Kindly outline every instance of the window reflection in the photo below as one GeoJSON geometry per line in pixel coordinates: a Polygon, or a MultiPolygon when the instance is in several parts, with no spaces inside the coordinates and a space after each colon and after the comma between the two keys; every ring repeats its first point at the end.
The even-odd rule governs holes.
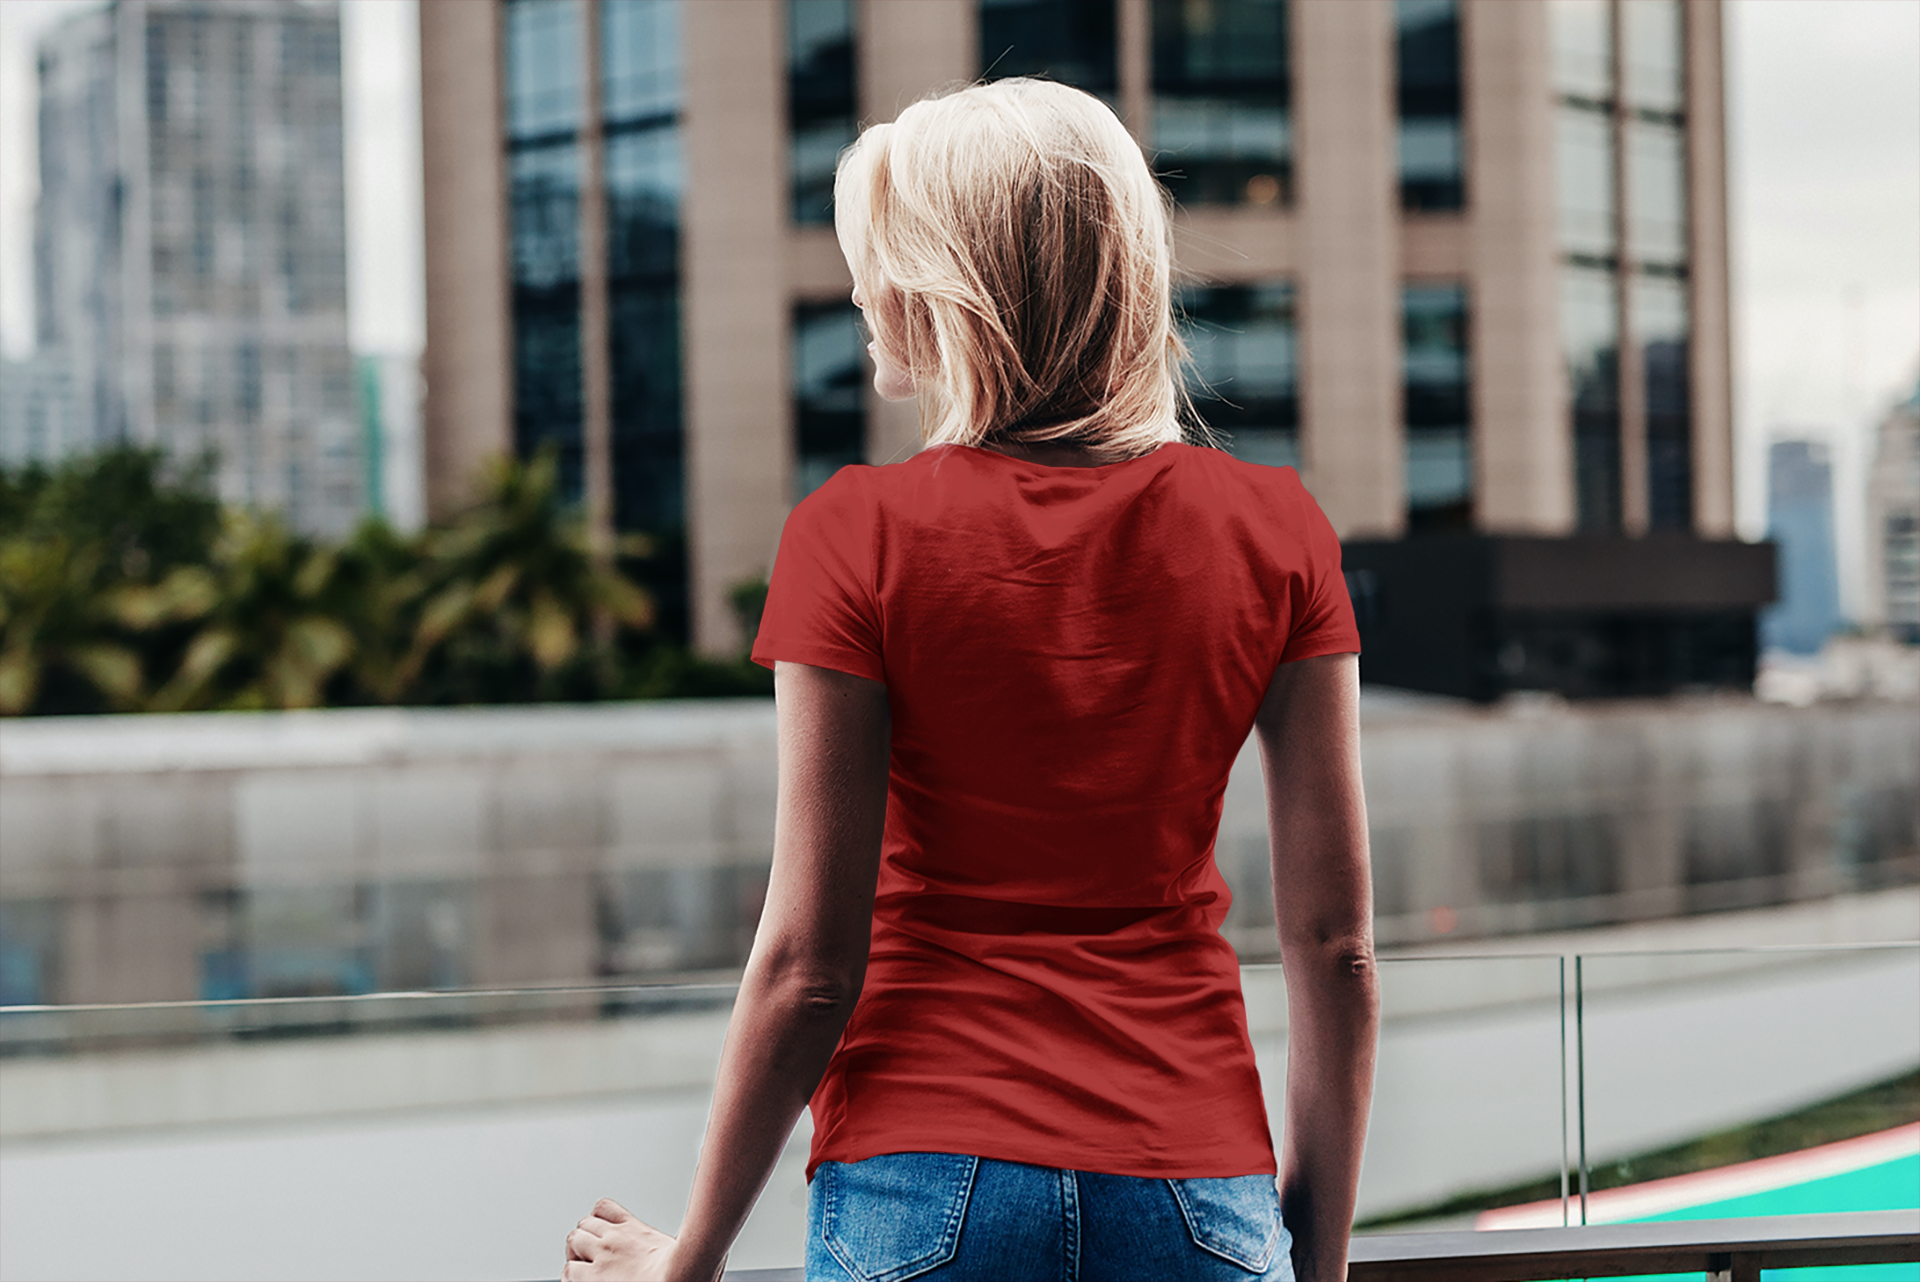
{"type": "Polygon", "coordinates": [[[833,176],[839,154],[857,135],[857,97],[853,0],[788,0],[788,85],[791,149],[793,218],[798,223],[831,224],[833,176]]]}
{"type": "Polygon", "coordinates": [[[1284,204],[1290,199],[1292,146],[1286,0],[1153,0],[1153,144],[1162,178],[1177,199],[1186,204],[1284,204]]]}
{"type": "Polygon", "coordinates": [[[1194,363],[1189,390],[1201,419],[1227,436],[1230,452],[1250,462],[1279,466],[1299,466],[1296,328],[1294,290],[1288,282],[1262,284],[1182,287],[1176,301],[1184,336],[1192,351],[1194,363]]]}
{"type": "Polygon", "coordinates": [[[1614,90],[1612,24],[1607,0],[1549,0],[1549,19],[1554,87],[1559,94],[1597,102],[1612,99],[1614,90]]]}
{"type": "Polygon", "coordinates": [[[514,151],[509,157],[516,450],[523,458],[547,446],[556,448],[563,494],[578,498],[581,484],[581,396],[579,312],[579,147],[571,141],[514,151]]]}
{"type": "Polygon", "coordinates": [[[842,466],[863,461],[865,432],[863,398],[865,381],[864,344],[858,310],[850,303],[803,304],[795,308],[793,327],[793,357],[796,447],[795,500],[807,497],[842,466]]]}
{"type": "Polygon", "coordinates": [[[1628,106],[1659,113],[1678,114],[1684,110],[1684,17],[1680,0],[1622,0],[1621,17],[1625,96],[1628,106]]]}
{"type": "Polygon", "coordinates": [[[1402,207],[1409,209],[1458,209],[1464,202],[1461,132],[1461,89],[1458,12],[1456,0],[1397,0],[1397,92],[1399,123],[1399,176],[1402,207]]]}
{"type": "Polygon", "coordinates": [[[1117,90],[1115,0],[980,0],[978,13],[981,74],[987,80],[1039,74],[1075,86],[1113,102],[1117,90]]]}
{"type": "Polygon", "coordinates": [[[679,220],[686,173],[679,111],[682,105],[680,0],[603,0],[602,66],[605,194],[607,215],[610,389],[614,520],[617,528],[656,535],[656,554],[637,569],[658,601],[663,629],[680,636],[685,631],[684,482],[679,277],[679,220]]]}
{"type": "Polygon", "coordinates": [[[1570,264],[1562,269],[1561,331],[1571,388],[1577,522],[1580,529],[1590,531],[1616,530],[1620,523],[1620,462],[1619,319],[1615,276],[1613,271],[1570,264]]]}
{"type": "Polygon", "coordinates": [[[1688,352],[1689,322],[1686,280],[1672,275],[1641,275],[1634,281],[1632,295],[1633,334],[1643,353],[1649,489],[1649,521],[1652,528],[1685,530],[1692,524],[1692,489],[1688,352]]]}
{"type": "Polygon", "coordinates": [[[647,118],[677,113],[681,100],[679,0],[603,0],[602,79],[603,114],[608,122],[645,122],[647,118]]]}
{"type": "Polygon", "coordinates": [[[1403,290],[1404,419],[1406,430],[1406,479],[1409,529],[1471,528],[1473,495],[1466,295],[1463,285],[1451,283],[1410,285],[1403,290]]]}
{"type": "Polygon", "coordinates": [[[1613,145],[1613,126],[1609,113],[1565,101],[1557,108],[1555,153],[1561,246],[1566,253],[1610,260],[1617,253],[1617,197],[1613,145]]]}
{"type": "Polygon", "coordinates": [[[578,69],[581,52],[580,11],[578,0],[508,0],[505,16],[506,127],[509,138],[515,141],[574,131],[580,123],[581,93],[578,69]]]}
{"type": "Polygon", "coordinates": [[[1634,258],[1639,262],[1671,266],[1683,265],[1687,258],[1686,169],[1685,140],[1681,128],[1672,125],[1631,118],[1626,127],[1629,204],[1629,240],[1634,258]]]}

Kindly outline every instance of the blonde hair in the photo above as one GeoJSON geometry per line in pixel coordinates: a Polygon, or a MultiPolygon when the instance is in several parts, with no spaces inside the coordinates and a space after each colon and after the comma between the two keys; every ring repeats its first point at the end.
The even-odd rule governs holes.
{"type": "Polygon", "coordinates": [[[1138,145],[1111,110],[1090,94],[1052,82],[1017,77],[922,100],[891,122],[868,127],[841,158],[835,183],[836,231],[867,306],[876,342],[922,393],[922,433],[927,444],[1079,445],[1103,462],[1132,457],[1179,438],[1191,412],[1180,377],[1188,353],[1172,327],[1170,199],[1153,177],[1138,145]]]}

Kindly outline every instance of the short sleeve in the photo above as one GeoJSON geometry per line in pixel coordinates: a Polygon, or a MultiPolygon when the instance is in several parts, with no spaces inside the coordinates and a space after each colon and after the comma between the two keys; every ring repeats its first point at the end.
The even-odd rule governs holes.
{"type": "Polygon", "coordinates": [[[873,587],[874,511],[857,476],[868,469],[846,466],[792,510],[783,528],[770,578],[767,599],[751,653],[752,660],[770,668],[779,660],[836,670],[876,681],[885,681],[878,604],[873,587]]]}
{"type": "Polygon", "coordinates": [[[1280,656],[1281,663],[1332,654],[1359,653],[1361,646],[1353,608],[1341,567],[1341,549],[1333,528],[1314,498],[1294,481],[1306,560],[1298,587],[1291,626],[1280,656]]]}

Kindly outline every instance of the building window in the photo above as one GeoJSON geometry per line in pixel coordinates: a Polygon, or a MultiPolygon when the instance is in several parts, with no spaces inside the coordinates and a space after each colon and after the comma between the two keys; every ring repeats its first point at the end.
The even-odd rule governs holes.
{"type": "Polygon", "coordinates": [[[834,173],[839,154],[857,136],[857,96],[853,0],[788,0],[788,88],[793,220],[803,224],[831,224],[834,173]]]}
{"type": "Polygon", "coordinates": [[[1558,220],[1561,248],[1569,255],[1611,263],[1617,255],[1617,204],[1612,123],[1609,110],[1563,99],[1557,110],[1555,122],[1558,220]]]}
{"type": "Polygon", "coordinates": [[[608,130],[656,127],[673,124],[682,101],[678,0],[602,0],[602,112],[608,130]]]}
{"type": "Polygon", "coordinates": [[[563,494],[574,500],[582,493],[582,471],[579,260],[580,116],[581,5],[575,0],[508,0],[505,10],[504,70],[515,403],[515,452],[524,458],[546,447],[556,451],[563,494]]]}
{"type": "Polygon", "coordinates": [[[1182,287],[1176,300],[1183,333],[1194,355],[1189,390],[1201,419],[1224,435],[1233,455],[1251,462],[1277,466],[1299,466],[1296,326],[1294,289],[1290,283],[1182,287]]]}
{"type": "Polygon", "coordinates": [[[1290,201],[1292,148],[1286,0],[1153,0],[1153,145],[1162,179],[1182,204],[1284,205],[1290,201]]]}
{"type": "Polygon", "coordinates": [[[1559,241],[1564,258],[1561,274],[1561,332],[1570,385],[1576,519],[1578,529],[1592,532],[1618,530],[1621,522],[1621,441],[1619,228],[1614,21],[1610,0],[1551,0],[1549,12],[1553,83],[1556,92],[1555,147],[1559,241]]]}
{"type": "Polygon", "coordinates": [[[658,601],[663,631],[682,637],[686,630],[685,491],[680,285],[680,217],[685,184],[680,0],[602,0],[602,118],[607,225],[613,515],[616,528],[656,535],[654,557],[636,569],[658,601]]]}
{"type": "Polygon", "coordinates": [[[1462,99],[1458,12],[1456,0],[1396,0],[1399,177],[1401,204],[1407,210],[1454,210],[1464,206],[1461,103],[1462,99]]]}
{"type": "Polygon", "coordinates": [[[1019,76],[1043,76],[1083,89],[1113,103],[1117,94],[1116,15],[1114,0],[980,0],[978,12],[981,77],[990,80],[1019,76]]]}
{"type": "Polygon", "coordinates": [[[1558,94],[1597,103],[1609,101],[1613,95],[1613,39],[1608,0],[1550,0],[1550,30],[1553,81],[1558,94]]]}
{"type": "Polygon", "coordinates": [[[1633,279],[1632,333],[1642,352],[1645,392],[1650,527],[1657,529],[1687,530],[1692,524],[1688,298],[1685,281],[1674,276],[1642,274],[1633,279]]]}
{"type": "Polygon", "coordinates": [[[546,447],[556,450],[563,493],[574,500],[581,494],[581,399],[578,250],[579,148],[572,141],[510,152],[509,169],[516,453],[525,458],[546,447]]]}
{"type": "Polygon", "coordinates": [[[1628,239],[1636,264],[1680,268],[1687,261],[1686,166],[1684,135],[1681,126],[1635,118],[1628,121],[1625,131],[1629,202],[1628,239]]]}
{"type": "Polygon", "coordinates": [[[1577,527],[1584,531],[1607,531],[1619,528],[1620,482],[1619,326],[1617,280],[1610,269],[1569,264],[1561,269],[1561,331],[1571,390],[1577,527]]]}
{"type": "Polygon", "coordinates": [[[524,142],[555,134],[570,135],[579,127],[581,103],[579,65],[581,53],[580,6],[577,0],[508,0],[505,17],[506,126],[509,140],[524,142]]]}
{"type": "Polygon", "coordinates": [[[794,413],[796,440],[795,500],[804,499],[842,466],[863,461],[865,444],[863,390],[865,385],[864,342],[858,310],[849,302],[802,304],[795,308],[793,322],[794,413]]]}
{"type": "Polygon", "coordinates": [[[1678,115],[1684,110],[1685,83],[1684,68],[1684,17],[1679,0],[1623,0],[1621,14],[1625,98],[1630,107],[1655,113],[1678,115]]]}
{"type": "Polygon", "coordinates": [[[1462,284],[1411,284],[1403,290],[1404,419],[1406,430],[1405,474],[1409,530],[1471,529],[1473,511],[1473,469],[1470,422],[1467,298],[1462,284]]]}

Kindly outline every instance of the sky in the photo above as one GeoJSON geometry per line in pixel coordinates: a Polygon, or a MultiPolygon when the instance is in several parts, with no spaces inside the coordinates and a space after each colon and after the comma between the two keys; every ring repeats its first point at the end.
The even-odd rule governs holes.
{"type": "MultiPolygon", "coordinates": [[[[1920,376],[1920,0],[1726,0],[1735,385],[1736,502],[1743,535],[1764,535],[1766,449],[1776,439],[1811,436],[1833,445],[1839,494],[1842,603],[1850,611],[1861,599],[1864,533],[1857,502],[1869,460],[1872,422],[1920,376]]],[[[413,0],[344,0],[350,328],[357,350],[417,352],[423,339],[416,18],[413,0]]],[[[31,254],[35,181],[33,42],[47,25],[100,0],[0,0],[0,350],[18,357],[32,344],[31,254]]]]}

